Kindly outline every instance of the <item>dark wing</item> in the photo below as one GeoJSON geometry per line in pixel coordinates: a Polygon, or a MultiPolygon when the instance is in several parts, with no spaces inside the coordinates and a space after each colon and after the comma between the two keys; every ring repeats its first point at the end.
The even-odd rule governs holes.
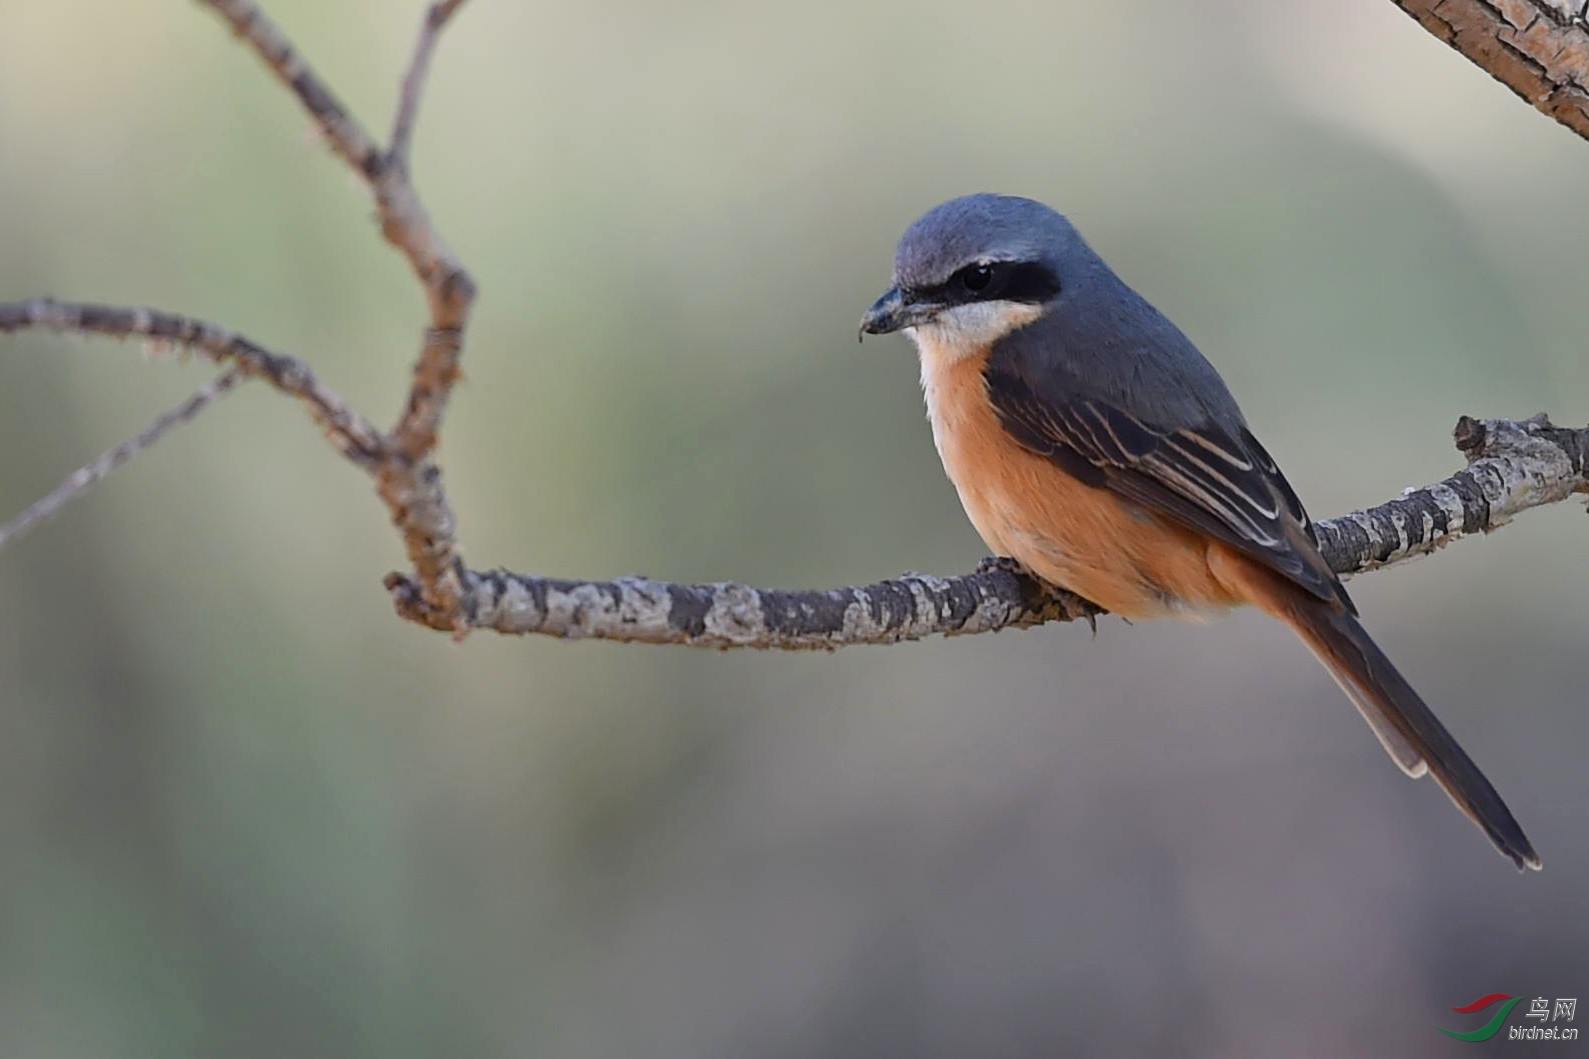
{"type": "Polygon", "coordinates": [[[1157,428],[1098,398],[1076,398],[1057,403],[1039,397],[1018,374],[993,369],[986,376],[989,395],[1006,430],[1026,449],[1043,455],[1083,482],[1110,490],[1131,501],[1221,541],[1278,572],[1317,597],[1355,609],[1342,586],[1320,555],[1313,526],[1297,497],[1269,455],[1244,427],[1233,433],[1213,424],[1173,429],[1157,428]]]}

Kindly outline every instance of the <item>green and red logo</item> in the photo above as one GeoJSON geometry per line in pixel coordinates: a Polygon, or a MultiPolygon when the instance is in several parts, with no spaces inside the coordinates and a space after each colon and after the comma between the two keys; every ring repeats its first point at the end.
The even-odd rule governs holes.
{"type": "Polygon", "coordinates": [[[1505,1001],[1494,1015],[1485,1025],[1473,1031],[1461,1032],[1439,1027],[1441,1031],[1456,1039],[1473,1042],[1488,1040],[1497,1034],[1513,1008],[1523,999],[1498,992],[1483,996],[1465,1005],[1451,1008],[1455,1012],[1466,1014],[1480,1011],[1500,1001],[1505,1001]]]}

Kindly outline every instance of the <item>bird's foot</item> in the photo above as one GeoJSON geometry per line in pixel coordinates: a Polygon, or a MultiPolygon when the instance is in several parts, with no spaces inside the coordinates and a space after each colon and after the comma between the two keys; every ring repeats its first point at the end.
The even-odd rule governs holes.
{"type": "Polygon", "coordinates": [[[1065,587],[1046,581],[1015,558],[1006,556],[988,556],[979,562],[976,572],[980,574],[1008,573],[1026,582],[1032,591],[1032,607],[1039,611],[1052,606],[1065,617],[1086,619],[1095,637],[1097,633],[1097,616],[1107,611],[1065,587]]]}

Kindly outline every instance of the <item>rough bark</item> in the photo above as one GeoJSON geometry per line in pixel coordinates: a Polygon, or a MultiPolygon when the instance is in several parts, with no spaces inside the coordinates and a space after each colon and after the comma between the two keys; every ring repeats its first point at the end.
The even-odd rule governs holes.
{"type": "Polygon", "coordinates": [[[1575,0],[1391,0],[1425,28],[1495,77],[1528,103],[1589,140],[1589,25],[1584,21],[1589,4],[1575,0]]]}

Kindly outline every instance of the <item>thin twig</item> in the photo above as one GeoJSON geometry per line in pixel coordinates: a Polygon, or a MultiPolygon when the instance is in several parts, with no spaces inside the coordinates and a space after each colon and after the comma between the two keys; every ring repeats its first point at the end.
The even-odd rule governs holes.
{"type": "Polygon", "coordinates": [[[398,105],[387,154],[386,165],[407,171],[409,166],[410,144],[424,84],[436,42],[447,22],[462,5],[465,0],[443,0],[430,6],[424,22],[409,66],[402,80],[398,105]]]}
{"type": "MultiPolygon", "coordinates": [[[[978,633],[1097,616],[1101,611],[1084,601],[995,561],[971,574],[948,578],[917,574],[872,584],[828,590],[769,590],[736,583],[684,585],[631,577],[599,582],[570,581],[501,571],[463,573],[462,607],[470,626],[510,634],[536,634],[723,648],[803,649],[889,643],[938,635],[978,633]]],[[[1463,419],[1456,429],[1457,446],[1470,458],[1469,466],[1439,483],[1410,491],[1379,506],[1316,524],[1321,550],[1335,573],[1347,575],[1417,558],[1465,535],[1495,530],[1520,512],[1589,491],[1585,470],[1589,429],[1556,429],[1543,416],[1524,422],[1463,419]]],[[[432,614],[411,578],[393,573],[386,582],[401,617],[456,633],[455,616],[432,614]]]]}
{"type": "Polygon", "coordinates": [[[140,453],[154,445],[171,429],[189,422],[221,396],[225,395],[249,375],[242,367],[233,366],[200,388],[181,404],[161,415],[145,430],[112,448],[74,472],[52,491],[8,521],[0,525],[0,550],[34,528],[57,515],[66,505],[140,453]]]}
{"type": "Polygon", "coordinates": [[[246,337],[209,322],[151,309],[62,302],[40,297],[24,302],[0,303],[0,334],[32,329],[123,338],[137,336],[192,351],[216,363],[235,365],[250,376],[261,378],[275,388],[298,399],[340,452],[364,470],[373,472],[385,445],[379,431],[320,381],[305,363],[289,355],[272,351],[246,337]]]}
{"type": "Polygon", "coordinates": [[[308,112],[331,149],[372,185],[381,172],[383,155],[377,144],[312,68],[298,54],[288,39],[252,0],[202,0],[229,23],[236,35],[248,44],[284,86],[293,93],[308,112]]]}

